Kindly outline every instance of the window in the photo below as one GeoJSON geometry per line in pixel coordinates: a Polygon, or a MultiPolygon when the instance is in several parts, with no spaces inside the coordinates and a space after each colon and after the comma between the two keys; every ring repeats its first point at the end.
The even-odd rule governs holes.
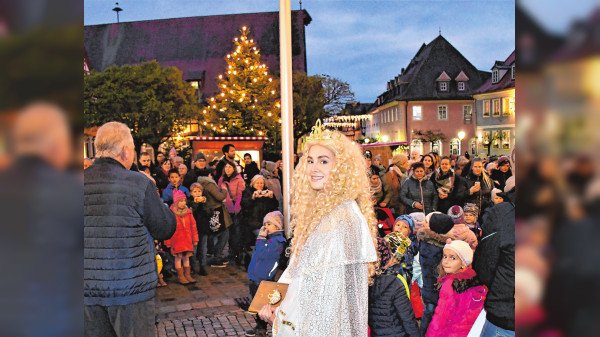
{"type": "Polygon", "coordinates": [[[465,89],[465,83],[463,82],[458,82],[458,90],[460,91],[464,91],[465,89]]]}
{"type": "Polygon", "coordinates": [[[494,99],[493,102],[493,110],[492,115],[495,117],[499,117],[500,115],[500,99],[494,99]]]}
{"type": "Polygon", "coordinates": [[[442,105],[438,106],[438,120],[446,120],[448,119],[447,112],[447,106],[445,105],[442,105]]]}
{"type": "Polygon", "coordinates": [[[431,142],[430,145],[431,146],[430,151],[436,153],[440,155],[442,155],[441,148],[442,150],[442,144],[441,140],[436,140],[438,141],[431,142]]]}
{"type": "Polygon", "coordinates": [[[502,107],[503,115],[510,115],[514,113],[514,97],[505,97],[507,98],[503,98],[503,103],[502,101],[503,106],[502,107]]]}
{"type": "Polygon", "coordinates": [[[483,113],[483,117],[490,117],[490,101],[488,100],[486,100],[482,103],[484,104],[483,113]]]}
{"type": "Polygon", "coordinates": [[[470,105],[463,105],[463,117],[465,121],[471,121],[472,119],[472,106],[470,105]]]}
{"type": "Polygon", "coordinates": [[[514,80],[515,78],[515,64],[513,64],[511,68],[511,79],[514,80]]]}
{"type": "Polygon", "coordinates": [[[471,139],[469,143],[470,143],[471,155],[476,155],[477,153],[477,143],[475,138],[471,139]]]}
{"type": "Polygon", "coordinates": [[[421,106],[413,106],[413,120],[422,120],[422,111],[421,106]]]}
{"type": "Polygon", "coordinates": [[[498,77],[499,75],[498,69],[494,69],[493,71],[492,78],[492,83],[497,83],[499,79],[498,77]]]}
{"type": "Polygon", "coordinates": [[[506,150],[510,149],[510,130],[502,130],[502,149],[506,150]]]}
{"type": "Polygon", "coordinates": [[[460,155],[460,140],[457,138],[453,138],[450,142],[450,154],[458,156],[460,155]]]}
{"type": "Polygon", "coordinates": [[[498,149],[499,148],[500,140],[500,134],[498,130],[494,131],[493,130],[492,146],[494,149],[498,149]]]}
{"type": "Polygon", "coordinates": [[[411,142],[411,153],[416,150],[418,153],[422,155],[423,153],[423,145],[420,139],[413,139],[411,142]]]}
{"type": "Polygon", "coordinates": [[[191,81],[189,83],[193,88],[197,90],[199,87],[199,81],[195,80],[191,81]]]}
{"type": "Polygon", "coordinates": [[[440,91],[447,91],[447,89],[448,83],[446,82],[440,82],[440,91]]]}
{"type": "Polygon", "coordinates": [[[483,134],[483,144],[487,145],[488,144],[490,143],[490,131],[484,131],[483,134]]]}

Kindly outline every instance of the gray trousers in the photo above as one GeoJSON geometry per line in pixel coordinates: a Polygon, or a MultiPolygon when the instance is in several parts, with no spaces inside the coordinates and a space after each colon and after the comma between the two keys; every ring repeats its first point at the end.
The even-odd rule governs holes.
{"type": "Polygon", "coordinates": [[[126,337],[155,336],[155,306],[154,299],[148,301],[130,304],[123,306],[84,306],[84,336],[89,337],[126,337]]]}

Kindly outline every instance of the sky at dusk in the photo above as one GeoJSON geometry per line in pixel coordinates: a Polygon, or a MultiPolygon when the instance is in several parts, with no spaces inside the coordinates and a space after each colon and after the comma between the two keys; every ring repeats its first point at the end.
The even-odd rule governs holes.
{"type": "MultiPolygon", "coordinates": [[[[400,1],[306,0],[301,3],[313,20],[306,28],[306,39],[308,74],[327,74],[348,82],[358,101],[368,103],[375,101],[378,95],[385,91],[387,81],[391,80],[407,65],[423,43],[428,43],[437,37],[441,27],[441,34],[452,44],[478,69],[489,71],[496,60],[503,60],[514,50],[515,38],[514,0],[473,1],[400,1]]],[[[119,5],[123,10],[120,14],[121,22],[197,16],[279,11],[279,1],[269,0],[188,1],[184,0],[120,0],[119,5]]],[[[85,0],[84,7],[85,11],[84,20],[85,25],[116,23],[116,14],[112,10],[115,2],[103,0],[85,0]]],[[[292,1],[292,10],[300,9],[298,1],[292,1]]]]}

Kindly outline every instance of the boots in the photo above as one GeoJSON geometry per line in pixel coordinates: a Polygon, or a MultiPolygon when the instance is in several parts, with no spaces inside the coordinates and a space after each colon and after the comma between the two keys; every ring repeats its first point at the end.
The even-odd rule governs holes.
{"type": "Polygon", "coordinates": [[[164,280],[162,273],[159,273],[159,279],[157,287],[163,287],[168,285],[164,280]]]}
{"type": "Polygon", "coordinates": [[[175,268],[177,273],[177,278],[180,284],[185,285],[190,283],[186,278],[184,274],[184,272],[183,268],[175,268]]]}
{"type": "Polygon", "coordinates": [[[183,267],[184,271],[184,275],[187,280],[189,283],[193,283],[197,281],[191,276],[191,267],[189,266],[185,266],[183,267]]]}

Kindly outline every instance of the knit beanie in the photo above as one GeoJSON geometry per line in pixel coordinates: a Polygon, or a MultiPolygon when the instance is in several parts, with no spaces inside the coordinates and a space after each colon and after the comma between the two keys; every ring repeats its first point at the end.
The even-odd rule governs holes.
{"type": "Polygon", "coordinates": [[[176,156],[177,152],[175,148],[173,147],[172,147],[169,152],[169,155],[171,153],[175,153],[176,156]]]}
{"type": "Polygon", "coordinates": [[[501,193],[501,190],[497,188],[494,188],[491,192],[492,201],[495,197],[496,197],[498,193],[501,193]]]}
{"type": "Polygon", "coordinates": [[[401,167],[407,163],[408,161],[408,157],[404,154],[397,154],[393,156],[392,161],[393,164],[399,167],[401,167]]]}
{"type": "Polygon", "coordinates": [[[455,252],[459,257],[465,266],[469,266],[473,259],[473,251],[470,246],[466,242],[459,240],[454,240],[448,239],[445,244],[444,249],[449,249],[455,252]]]}
{"type": "Polygon", "coordinates": [[[380,257],[380,268],[382,268],[387,265],[390,260],[392,256],[392,253],[388,242],[382,238],[377,238],[378,245],[377,249],[380,257]]]}
{"type": "Polygon", "coordinates": [[[426,218],[424,214],[425,213],[419,212],[414,212],[409,214],[409,216],[414,220],[415,226],[414,230],[415,232],[426,225],[426,218]]]}
{"type": "Polygon", "coordinates": [[[449,209],[447,213],[453,220],[455,224],[460,224],[464,223],[464,213],[462,208],[458,205],[454,205],[449,209]]]}
{"type": "Polygon", "coordinates": [[[431,230],[439,234],[446,234],[454,227],[454,223],[451,217],[445,214],[439,213],[432,215],[429,221],[429,226],[431,230]]]}
{"type": "Polygon", "coordinates": [[[206,157],[202,152],[197,152],[199,153],[196,153],[194,158],[194,162],[200,160],[200,159],[204,159],[206,161],[207,158],[206,157]]]}
{"type": "Polygon", "coordinates": [[[413,218],[409,215],[402,215],[398,217],[397,217],[395,221],[393,222],[395,223],[399,221],[403,221],[409,225],[410,231],[409,235],[413,233],[414,233],[415,227],[415,222],[413,218]]]}
{"type": "Polygon", "coordinates": [[[425,220],[428,227],[430,222],[431,217],[435,214],[442,214],[442,213],[438,211],[433,211],[435,212],[431,212],[425,216],[425,220]]]}
{"type": "Polygon", "coordinates": [[[186,195],[182,192],[179,190],[174,190],[173,193],[173,204],[176,205],[182,199],[186,199],[186,195]]]}
{"type": "Polygon", "coordinates": [[[372,159],[377,160],[381,161],[382,160],[382,156],[379,154],[377,155],[372,159]]]}
{"type": "Polygon", "coordinates": [[[268,222],[269,222],[275,226],[278,230],[279,231],[283,231],[283,216],[281,212],[277,211],[272,211],[274,212],[267,213],[264,218],[263,223],[263,225],[268,222]]]}
{"type": "Polygon", "coordinates": [[[269,161],[265,161],[265,166],[264,164],[265,169],[271,173],[275,173],[274,172],[277,167],[276,163],[269,161]]]}
{"type": "Polygon", "coordinates": [[[502,155],[497,161],[497,166],[499,167],[506,163],[510,163],[508,156],[502,155]]]}
{"type": "Polygon", "coordinates": [[[467,213],[472,214],[476,216],[479,214],[479,208],[476,204],[472,203],[466,203],[463,210],[464,210],[464,213],[467,213]]]}
{"type": "Polygon", "coordinates": [[[402,261],[404,255],[408,248],[412,244],[411,240],[407,237],[400,233],[394,232],[390,232],[392,233],[387,234],[384,238],[388,243],[390,247],[391,251],[394,256],[398,261],[402,261]]]}

